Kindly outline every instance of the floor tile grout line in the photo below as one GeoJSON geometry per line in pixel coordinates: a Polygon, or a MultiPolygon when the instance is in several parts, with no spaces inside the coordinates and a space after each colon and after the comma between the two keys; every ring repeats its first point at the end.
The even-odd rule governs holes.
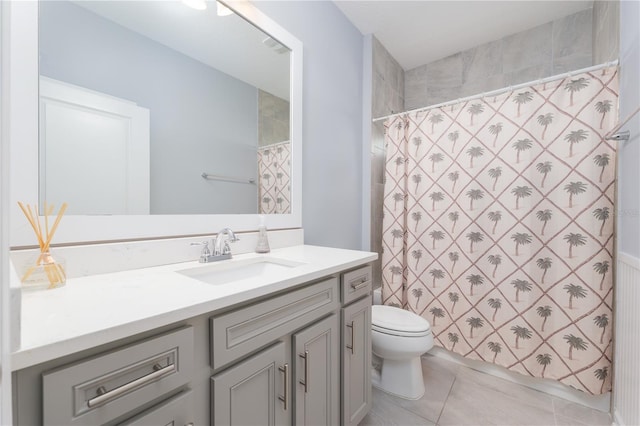
{"type": "Polygon", "coordinates": [[[440,421],[442,415],[446,406],[454,385],[458,377],[458,374],[462,366],[458,366],[453,380],[442,407],[435,423],[438,425],[440,421]]]}
{"type": "Polygon", "coordinates": [[[551,405],[552,407],[552,411],[554,419],[555,426],[559,426],[558,423],[558,418],[556,413],[555,406],[553,399],[552,400],[551,405]]]}
{"type": "Polygon", "coordinates": [[[551,400],[551,406],[554,417],[554,419],[556,426],[558,426],[558,419],[556,411],[556,407],[555,398],[552,397],[551,400]]]}

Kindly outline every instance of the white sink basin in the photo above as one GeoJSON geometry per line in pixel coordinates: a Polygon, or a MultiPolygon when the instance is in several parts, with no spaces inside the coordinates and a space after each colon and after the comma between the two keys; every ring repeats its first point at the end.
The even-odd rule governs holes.
{"type": "Polygon", "coordinates": [[[178,273],[198,280],[206,283],[218,285],[236,281],[254,278],[263,278],[272,277],[296,267],[305,264],[303,263],[284,259],[269,257],[254,258],[236,261],[222,261],[208,265],[176,271],[178,273]]]}

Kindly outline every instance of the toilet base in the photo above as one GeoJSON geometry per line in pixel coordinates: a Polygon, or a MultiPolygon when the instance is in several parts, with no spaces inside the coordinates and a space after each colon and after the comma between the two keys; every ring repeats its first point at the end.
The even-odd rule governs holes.
{"type": "Polygon", "coordinates": [[[421,357],[417,357],[407,360],[402,360],[384,359],[382,363],[381,371],[372,368],[372,384],[374,387],[392,395],[406,399],[415,400],[419,399],[425,394],[424,379],[422,373],[421,357]]]}

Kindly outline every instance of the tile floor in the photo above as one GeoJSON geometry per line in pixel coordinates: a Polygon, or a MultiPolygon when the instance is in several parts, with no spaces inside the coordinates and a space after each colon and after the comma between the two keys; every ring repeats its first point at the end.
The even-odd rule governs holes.
{"type": "Polygon", "coordinates": [[[425,395],[420,400],[410,401],[395,397],[373,388],[373,406],[367,417],[361,422],[360,426],[394,425],[399,426],[428,425],[519,425],[560,426],[611,425],[611,420],[608,414],[507,381],[466,367],[450,361],[426,354],[422,358],[426,387],[425,395]]]}

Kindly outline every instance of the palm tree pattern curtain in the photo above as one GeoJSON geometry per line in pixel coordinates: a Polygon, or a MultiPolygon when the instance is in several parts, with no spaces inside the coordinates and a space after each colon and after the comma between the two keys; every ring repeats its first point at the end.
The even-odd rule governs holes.
{"type": "Polygon", "coordinates": [[[281,213],[287,214],[290,213],[290,201],[291,197],[290,178],[290,157],[291,153],[289,140],[264,146],[258,148],[258,209],[260,214],[281,213]]]}
{"type": "Polygon", "coordinates": [[[430,321],[437,345],[469,358],[491,362],[530,376],[552,378],[588,393],[599,394],[610,390],[612,295],[612,256],[614,245],[615,144],[602,138],[617,123],[618,91],[617,68],[608,68],[491,97],[413,113],[386,121],[387,152],[383,229],[383,302],[416,312],[430,321]]]}

